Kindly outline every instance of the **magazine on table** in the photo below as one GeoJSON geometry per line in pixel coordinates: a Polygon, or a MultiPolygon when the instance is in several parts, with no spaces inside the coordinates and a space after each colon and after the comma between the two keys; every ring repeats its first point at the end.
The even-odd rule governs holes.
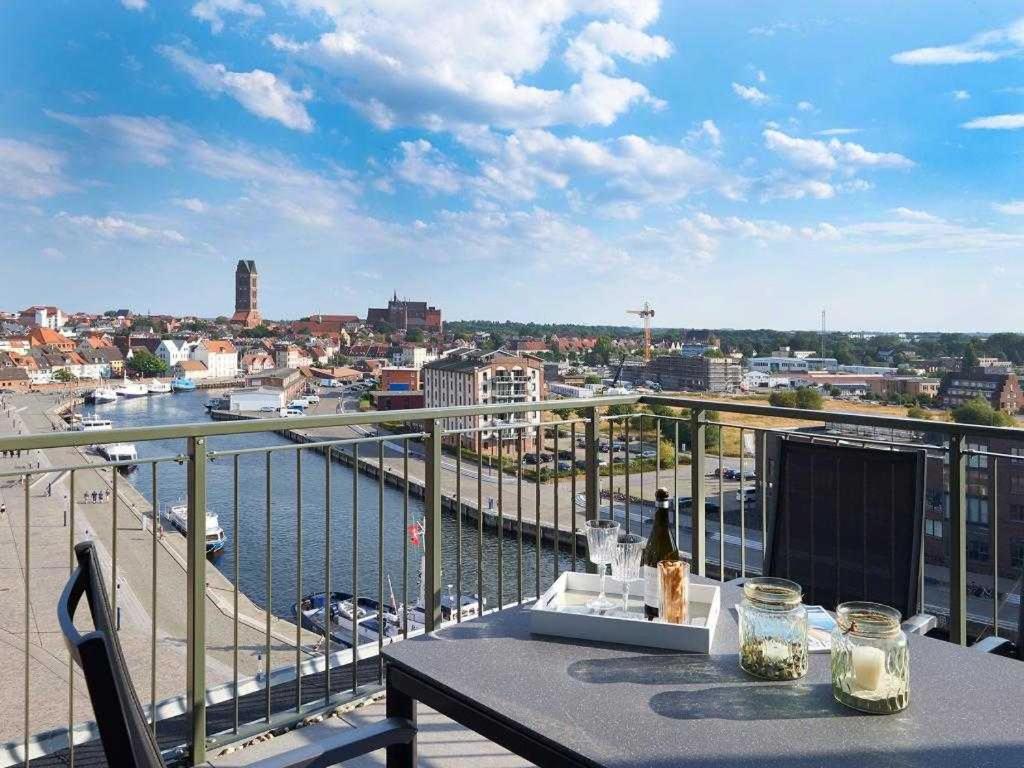
{"type": "Polygon", "coordinates": [[[806,605],[808,625],[808,652],[813,653],[820,653],[831,652],[831,634],[837,624],[835,619],[824,607],[815,605],[806,605]]]}

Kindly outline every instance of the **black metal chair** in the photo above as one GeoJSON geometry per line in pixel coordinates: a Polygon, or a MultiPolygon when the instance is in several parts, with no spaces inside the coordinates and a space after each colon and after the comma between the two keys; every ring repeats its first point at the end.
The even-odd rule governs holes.
{"type": "MultiPolygon", "coordinates": [[[[74,547],[78,565],[63,591],[58,608],[58,617],[65,642],[76,664],[82,669],[107,761],[110,765],[156,768],[164,765],[159,748],[133,687],[112,619],[97,551],[93,542],[84,542],[74,547]],[[74,623],[74,616],[83,593],[87,598],[95,630],[83,635],[79,633],[74,623]]],[[[266,764],[284,768],[303,766],[330,766],[393,744],[413,743],[416,733],[415,724],[408,718],[388,717],[372,725],[353,729],[338,729],[339,733],[269,759],[266,764]]]]}
{"type": "Polygon", "coordinates": [[[774,502],[769,508],[768,540],[765,544],[765,574],[796,580],[804,589],[805,602],[832,609],[843,601],[864,600],[883,603],[898,609],[905,618],[904,629],[924,633],[935,627],[934,617],[921,614],[921,554],[924,508],[924,452],[920,450],[867,448],[848,445],[833,439],[816,439],[801,435],[778,437],[774,502]]]}

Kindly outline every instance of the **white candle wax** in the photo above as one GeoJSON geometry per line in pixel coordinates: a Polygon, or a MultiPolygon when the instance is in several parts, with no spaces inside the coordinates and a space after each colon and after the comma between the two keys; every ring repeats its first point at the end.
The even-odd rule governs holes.
{"type": "Polygon", "coordinates": [[[864,690],[873,691],[877,689],[885,668],[885,654],[881,649],[870,646],[854,646],[852,654],[852,662],[854,677],[857,686],[864,690]]]}
{"type": "Polygon", "coordinates": [[[764,643],[762,650],[763,657],[766,662],[775,662],[779,663],[783,662],[789,657],[791,652],[788,644],[775,640],[769,640],[764,643]]]}

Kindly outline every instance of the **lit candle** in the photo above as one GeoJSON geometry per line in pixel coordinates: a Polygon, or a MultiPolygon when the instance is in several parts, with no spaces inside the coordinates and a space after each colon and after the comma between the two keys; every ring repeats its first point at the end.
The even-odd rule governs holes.
{"type": "Polygon", "coordinates": [[[881,649],[870,646],[856,645],[852,652],[852,662],[854,679],[858,687],[864,690],[873,691],[877,689],[885,667],[885,654],[881,649]]]}

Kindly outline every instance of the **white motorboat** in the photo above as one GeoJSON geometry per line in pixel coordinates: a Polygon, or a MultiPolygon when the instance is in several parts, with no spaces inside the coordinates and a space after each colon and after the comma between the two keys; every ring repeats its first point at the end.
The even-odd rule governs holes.
{"type": "Polygon", "coordinates": [[[321,636],[325,635],[329,627],[332,643],[344,647],[351,647],[353,636],[353,620],[356,628],[356,640],[358,644],[375,643],[380,637],[389,642],[402,636],[398,618],[389,606],[381,607],[380,603],[370,597],[359,597],[353,608],[352,594],[345,592],[332,592],[328,615],[327,602],[323,591],[303,597],[300,603],[292,605],[292,613],[304,628],[321,636]],[[383,634],[381,630],[381,618],[383,618],[383,634]]]}
{"type": "MultiPolygon", "coordinates": [[[[208,555],[216,554],[222,551],[226,543],[226,537],[222,528],[219,524],[218,516],[207,509],[206,514],[206,551],[208,555]]],[[[188,506],[184,503],[171,506],[166,516],[175,529],[187,537],[188,525],[188,506]]]]}
{"type": "Polygon", "coordinates": [[[154,378],[150,382],[147,386],[147,389],[150,394],[158,394],[169,393],[172,391],[171,384],[167,382],[162,382],[154,378]]]}
{"type": "Polygon", "coordinates": [[[116,391],[112,388],[108,387],[99,387],[91,392],[88,398],[90,400],[94,403],[103,403],[116,401],[118,396],[116,391]]]}
{"type": "Polygon", "coordinates": [[[110,462],[135,462],[138,458],[137,450],[134,444],[130,443],[112,443],[97,445],[98,452],[110,462]]]}
{"type": "Polygon", "coordinates": [[[121,386],[115,390],[118,396],[129,398],[144,396],[149,395],[149,390],[145,384],[137,382],[129,382],[125,377],[121,386]]]}
{"type": "Polygon", "coordinates": [[[113,428],[111,420],[93,416],[87,416],[76,422],[72,427],[72,431],[78,431],[87,432],[111,430],[113,428]]]}

